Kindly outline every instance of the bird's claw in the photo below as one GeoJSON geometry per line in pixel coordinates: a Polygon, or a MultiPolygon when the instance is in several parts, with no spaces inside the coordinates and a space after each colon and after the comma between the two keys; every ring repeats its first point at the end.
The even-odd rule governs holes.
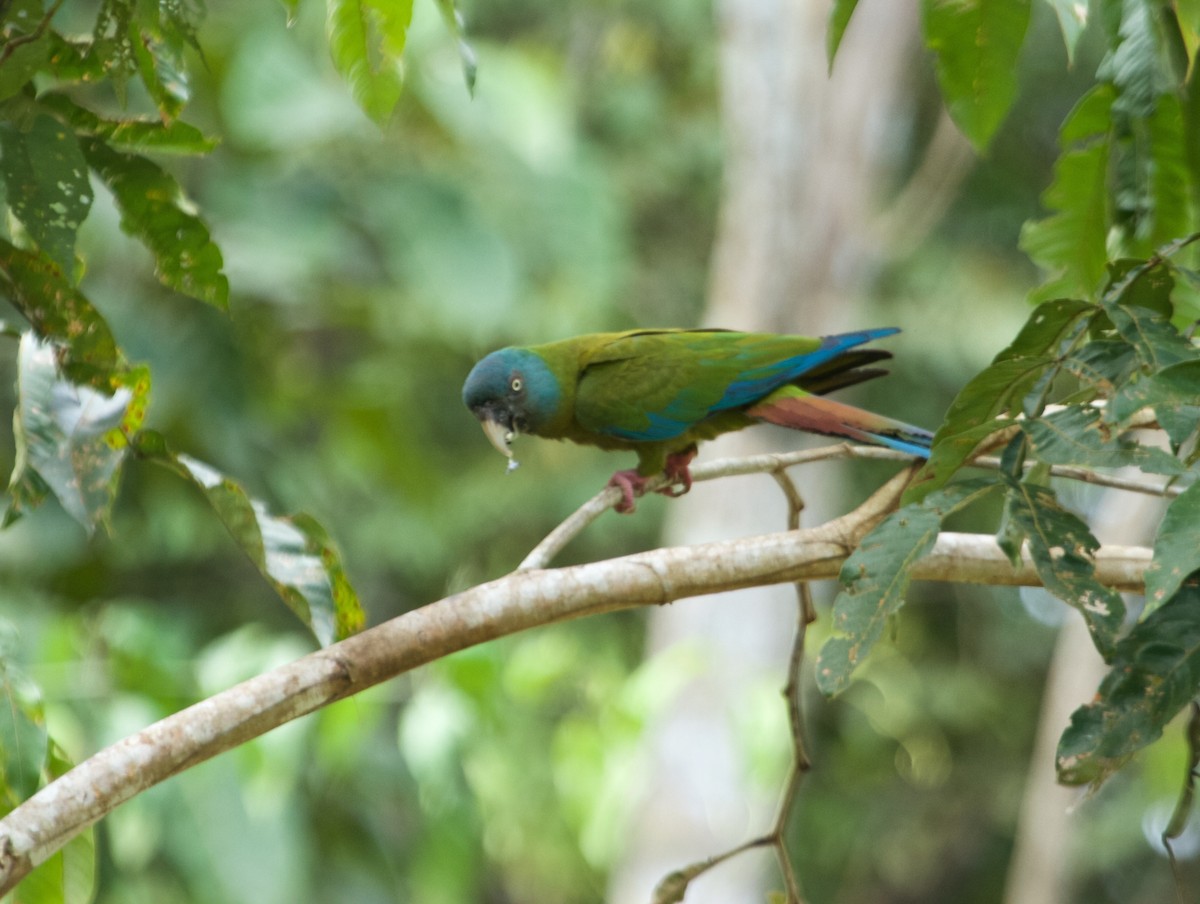
{"type": "MultiPolygon", "coordinates": [[[[690,490],[693,482],[688,465],[697,453],[694,446],[686,451],[669,455],[666,460],[663,473],[668,482],[654,492],[673,498],[681,496],[690,490]]],[[[638,473],[636,469],[615,472],[607,485],[622,490],[622,499],[614,506],[617,512],[624,514],[632,513],[636,507],[635,498],[643,496],[650,479],[638,473]]]]}

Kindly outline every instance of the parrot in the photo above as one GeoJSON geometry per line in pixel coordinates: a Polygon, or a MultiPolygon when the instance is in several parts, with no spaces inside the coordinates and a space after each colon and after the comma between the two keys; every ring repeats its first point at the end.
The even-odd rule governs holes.
{"type": "Polygon", "coordinates": [[[511,442],[522,433],[637,454],[637,468],[617,471],[608,483],[622,491],[617,512],[631,513],[651,478],[664,473],[669,483],[657,491],[675,497],[691,489],[690,467],[699,442],[761,422],[887,447],[920,458],[928,458],[933,435],[929,431],[823,397],[825,393],[886,374],[872,364],[892,358],[890,352],[857,347],[900,331],[887,327],[820,337],[745,332],[717,329],[644,329],[583,335],[539,345],[503,348],[486,355],[474,365],[463,386],[463,403],[478,418],[490,443],[509,459],[508,470],[517,467],[511,442]]]}

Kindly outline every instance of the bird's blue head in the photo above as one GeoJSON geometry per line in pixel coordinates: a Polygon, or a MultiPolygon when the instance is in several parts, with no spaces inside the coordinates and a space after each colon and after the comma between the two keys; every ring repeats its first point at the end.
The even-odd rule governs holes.
{"type": "Polygon", "coordinates": [[[491,353],[479,361],[469,373],[463,388],[463,402],[479,419],[489,439],[496,448],[508,457],[512,457],[510,443],[515,435],[521,433],[536,433],[558,413],[562,393],[558,380],[542,358],[529,349],[509,347],[491,353]]]}

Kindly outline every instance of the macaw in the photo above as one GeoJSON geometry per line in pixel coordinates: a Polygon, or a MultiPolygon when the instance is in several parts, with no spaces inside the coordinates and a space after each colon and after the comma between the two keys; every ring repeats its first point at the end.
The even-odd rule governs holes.
{"type": "Polygon", "coordinates": [[[691,488],[690,466],[699,442],[761,422],[888,447],[918,457],[928,457],[932,436],[929,431],[822,397],[824,393],[886,374],[884,370],[868,366],[891,357],[886,351],[856,347],[899,331],[891,327],[822,337],[811,337],[712,330],[649,329],[585,335],[540,345],[499,349],[480,360],[469,373],[462,392],[465,405],[478,417],[489,440],[516,467],[511,445],[515,435],[525,434],[638,453],[637,469],[616,471],[609,483],[623,492],[617,511],[632,512],[649,479],[664,472],[670,483],[658,491],[675,497],[691,488]]]}

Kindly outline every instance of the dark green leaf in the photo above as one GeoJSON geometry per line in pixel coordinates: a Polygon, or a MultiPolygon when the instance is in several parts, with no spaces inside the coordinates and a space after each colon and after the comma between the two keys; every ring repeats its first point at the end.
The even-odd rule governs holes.
{"type": "Polygon", "coordinates": [[[7,280],[0,288],[41,337],[58,341],[68,347],[63,369],[70,379],[104,388],[109,386],[111,375],[118,367],[118,356],[114,340],[107,324],[92,305],[63,275],[62,271],[46,255],[21,250],[0,238],[0,270],[7,280]]]}
{"type": "Polygon", "coordinates": [[[1115,106],[1117,112],[1144,119],[1152,115],[1160,96],[1174,90],[1174,78],[1169,66],[1169,62],[1153,20],[1152,4],[1141,0],[1121,3],[1121,18],[1115,44],[1102,62],[1096,78],[1114,83],[1119,93],[1115,106]]]}
{"type": "Polygon", "coordinates": [[[887,621],[904,603],[913,564],[932,549],[944,517],[976,500],[996,486],[992,481],[980,479],[955,484],[929,495],[923,502],[905,507],[889,516],[866,536],[844,564],[840,577],[844,588],[835,600],[833,611],[833,628],[840,636],[831,637],[822,648],[816,670],[818,687],[827,695],[839,693],[848,686],[852,672],[867,655],[881,636],[887,621]]]}
{"type": "Polygon", "coordinates": [[[1040,304],[1032,313],[1013,342],[996,356],[992,364],[969,381],[952,403],[942,426],[937,433],[929,460],[907,489],[904,498],[905,503],[917,501],[928,493],[941,487],[988,437],[1011,422],[1005,412],[1020,411],[1024,399],[1054,365],[1064,346],[1076,338],[1089,317],[1097,311],[1096,305],[1073,299],[1057,299],[1040,304]]]}
{"type": "Polygon", "coordinates": [[[1161,449],[1137,444],[1119,436],[1111,426],[1103,422],[1100,410],[1083,406],[1072,406],[1048,415],[1022,422],[1022,428],[1029,437],[1038,459],[1049,464],[1076,465],[1091,468],[1113,468],[1136,466],[1147,472],[1171,475],[1180,475],[1186,470],[1181,462],[1161,449]]]}
{"type": "Polygon", "coordinates": [[[17,437],[22,446],[18,454],[24,466],[36,472],[57,497],[66,511],[90,532],[108,519],[127,445],[121,427],[137,426],[143,417],[149,375],[143,370],[107,395],[86,384],[70,382],[59,373],[57,347],[29,333],[22,339],[18,360],[18,384],[17,437]],[[139,389],[143,397],[130,408],[139,389]]]}
{"type": "Polygon", "coordinates": [[[217,146],[217,139],[206,136],[193,126],[178,120],[165,124],[160,119],[104,119],[61,94],[47,93],[38,98],[38,103],[72,126],[77,133],[102,139],[110,145],[123,149],[193,154],[208,153],[217,146]]]}
{"type": "Polygon", "coordinates": [[[1145,407],[1153,408],[1161,426],[1166,430],[1172,442],[1178,445],[1185,441],[1195,429],[1200,412],[1196,402],[1200,399],[1200,361],[1190,360],[1168,366],[1157,373],[1148,375],[1138,374],[1121,386],[1110,402],[1108,416],[1113,423],[1122,423],[1145,407]]]}
{"type": "Polygon", "coordinates": [[[248,495],[241,485],[207,465],[188,456],[169,453],[158,434],[144,433],[139,437],[138,448],[141,454],[164,465],[199,487],[214,510],[236,541],[288,606],[313,633],[323,646],[361,630],[365,617],[355,593],[345,575],[340,556],[321,527],[308,516],[283,517],[271,515],[264,504],[248,495]]]}
{"type": "Polygon", "coordinates": [[[1161,315],[1145,308],[1116,305],[1106,305],[1105,310],[1120,336],[1134,348],[1145,367],[1151,371],[1157,371],[1181,362],[1200,359],[1200,351],[1168,320],[1161,315]]]}
{"type": "Polygon", "coordinates": [[[1174,308],[1171,298],[1175,283],[1171,268],[1165,263],[1150,265],[1146,260],[1134,258],[1124,258],[1107,263],[1108,283],[1102,295],[1102,300],[1106,306],[1116,303],[1128,307],[1137,307],[1149,310],[1169,319],[1173,316],[1174,308]]]}
{"type": "Polygon", "coordinates": [[[923,20],[926,45],[937,54],[937,75],[952,118],[977,148],[986,147],[1011,106],[1017,91],[1017,60],[1029,20],[1031,5],[1029,0],[923,0],[923,20]]]}
{"type": "Polygon", "coordinates": [[[92,204],[93,195],[86,164],[74,134],[58,121],[48,115],[38,115],[33,120],[28,131],[21,131],[9,124],[0,125],[0,168],[3,172],[9,206],[36,244],[68,274],[74,273],[76,235],[92,204]]]}
{"type": "Polygon", "coordinates": [[[942,425],[936,433],[929,458],[907,489],[904,496],[904,503],[919,501],[929,493],[942,487],[987,438],[1014,422],[1009,418],[998,416],[1019,402],[1055,359],[1046,357],[999,359],[969,381],[953,402],[942,425]]]}
{"type": "Polygon", "coordinates": [[[857,5],[858,0],[834,0],[829,12],[826,43],[828,67],[832,71],[837,52],[849,22],[857,5]]]}
{"type": "Polygon", "coordinates": [[[1118,387],[1125,384],[1139,363],[1136,353],[1128,343],[1116,340],[1094,339],[1080,347],[1065,358],[1062,363],[1062,370],[1074,376],[1084,385],[1091,388],[1094,396],[1110,397],[1118,387]]]}
{"type": "Polygon", "coordinates": [[[465,30],[461,13],[456,7],[455,0],[437,0],[444,21],[448,29],[457,42],[465,81],[469,93],[473,95],[477,72],[477,60],[474,51],[465,38],[465,30]]]}
{"type": "Polygon", "coordinates": [[[1189,165],[1182,107],[1178,97],[1173,91],[1161,95],[1153,112],[1145,124],[1145,141],[1135,146],[1139,150],[1138,163],[1141,169],[1138,179],[1139,186],[1144,186],[1136,218],[1132,225],[1130,247],[1137,253],[1148,254],[1164,243],[1194,229],[1193,204],[1194,198],[1193,175],[1189,165]]]}
{"type": "Polygon", "coordinates": [[[1103,781],[1135,752],[1158,738],[1166,724],[1196,695],[1200,685],[1200,588],[1187,585],[1137,626],[1117,644],[1111,669],[1100,685],[1097,699],[1075,711],[1058,745],[1057,764],[1059,780],[1070,785],[1103,781]]]}
{"type": "Polygon", "coordinates": [[[328,0],[328,38],[335,65],[349,86],[357,103],[374,121],[383,122],[390,116],[401,94],[403,81],[401,59],[412,14],[412,0],[328,0]]]}
{"type": "Polygon", "coordinates": [[[1110,112],[1116,94],[1109,85],[1095,87],[1079,102],[1064,124],[1060,136],[1061,154],[1055,166],[1053,181],[1042,197],[1042,205],[1052,213],[1041,220],[1027,222],[1021,230],[1020,245],[1031,259],[1050,274],[1048,281],[1033,294],[1037,300],[1069,295],[1090,296],[1099,285],[1104,275],[1107,253],[1106,242],[1111,219],[1108,177],[1110,112]]]}
{"type": "Polygon", "coordinates": [[[81,144],[87,160],[111,190],[120,210],[122,230],[142,240],[155,256],[157,275],[164,284],[178,291],[223,309],[228,306],[228,281],[222,272],[223,258],[205,223],[187,209],[189,205],[175,179],[155,164],[143,157],[116,152],[101,140],[85,139],[81,144]]]}
{"type": "Polygon", "coordinates": [[[1112,656],[1116,636],[1122,625],[1125,610],[1120,594],[1096,581],[1092,557],[1099,544],[1084,522],[1061,506],[1052,490],[1023,481],[1019,482],[1009,479],[1009,516],[1014,527],[1022,532],[1028,540],[1035,569],[1047,590],[1081,612],[1098,650],[1108,659],[1112,656]]]}
{"type": "Polygon", "coordinates": [[[37,72],[45,67],[50,48],[49,30],[43,27],[45,12],[41,0],[11,0],[0,15],[0,54],[4,55],[0,66],[0,100],[13,96],[29,83],[37,72]]]}
{"type": "Polygon", "coordinates": [[[1152,612],[1177,593],[1183,581],[1200,568],[1200,484],[1193,484],[1172,501],[1160,524],[1155,542],[1153,560],[1145,573],[1146,613],[1152,612]]]}
{"type": "Polygon", "coordinates": [[[132,48],[137,71],[164,122],[170,122],[177,118],[191,95],[179,50],[141,31],[136,23],[129,26],[131,30],[129,44],[132,48]]]}

